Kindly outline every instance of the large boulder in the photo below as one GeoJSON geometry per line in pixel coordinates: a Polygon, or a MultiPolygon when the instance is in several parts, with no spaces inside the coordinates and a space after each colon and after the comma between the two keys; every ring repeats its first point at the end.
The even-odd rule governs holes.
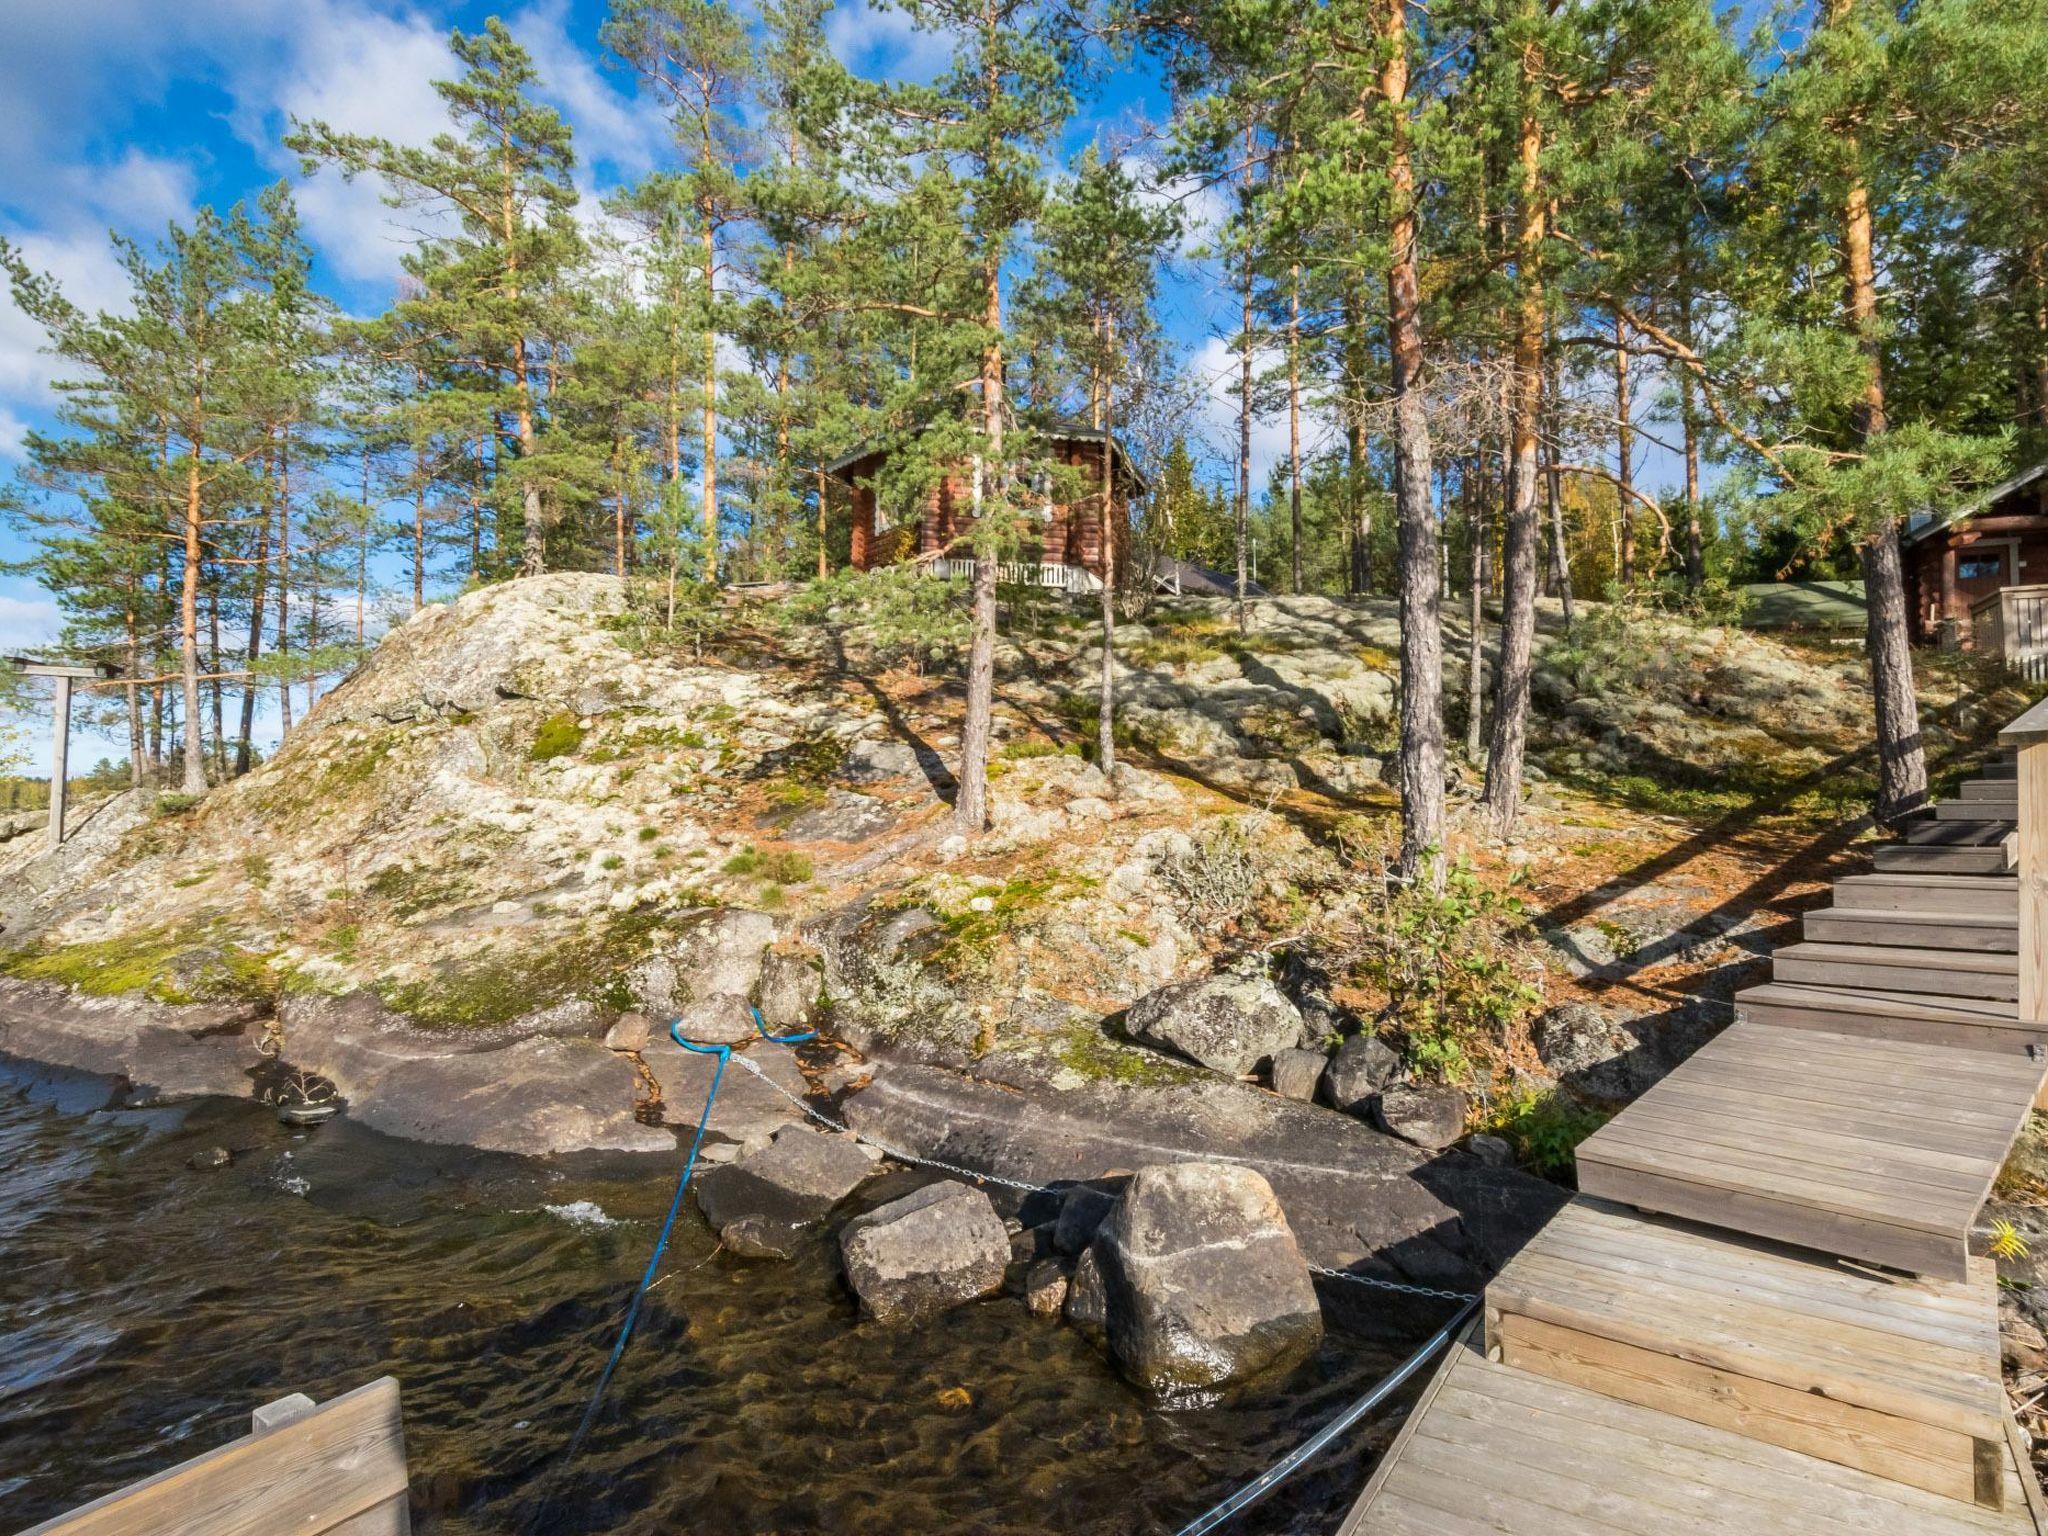
{"type": "Polygon", "coordinates": [[[1381,1091],[1399,1072],[1399,1056],[1381,1040],[1369,1034],[1358,1034],[1345,1041],[1329,1062],[1323,1073],[1318,1090],[1323,1101],[1332,1107],[1354,1115],[1364,1115],[1381,1091]]]}
{"type": "Polygon", "coordinates": [[[1166,986],[1133,1002],[1126,1015],[1126,1029],[1132,1038],[1154,1047],[1172,1050],[1208,1068],[1233,1076],[1243,1075],[1278,1052],[1301,1044],[1304,1023],[1298,1010],[1269,978],[1259,973],[1227,972],[1166,986]]]}
{"type": "Polygon", "coordinates": [[[744,1257],[789,1257],[794,1251],[804,1229],[820,1220],[840,1201],[848,1197],[874,1170],[874,1162],[851,1137],[828,1134],[792,1125],[776,1133],[766,1146],[742,1154],[734,1163],[702,1172],[694,1183],[698,1206],[726,1248],[744,1257]]]}
{"type": "Polygon", "coordinates": [[[625,977],[639,1009],[659,1019],[682,1013],[688,1004],[721,995],[751,998],[761,977],[765,952],[779,934],[776,919],[765,913],[729,908],[705,908],[686,915],[678,925],[676,935],[663,951],[635,965],[625,977]]]}
{"type": "Polygon", "coordinates": [[[1622,1100],[1632,1098],[1659,1080],[1666,1070],[1644,1043],[1601,1010],[1587,1003],[1571,1000],[1548,1010],[1536,1020],[1530,1032],[1540,1061],[1551,1074],[1574,1091],[1597,1099],[1622,1100]]]}
{"type": "Polygon", "coordinates": [[[806,1028],[814,1022],[822,989],[822,976],[819,961],[810,954],[770,952],[764,959],[758,990],[759,1008],[770,1031],[785,1033],[806,1028]]]}
{"type": "Polygon", "coordinates": [[[1322,1316],[1311,1273],[1270,1184],[1252,1169],[1230,1164],[1182,1163],[1144,1169],[1134,1176],[1090,1248],[1101,1274],[1109,1352],[1128,1378],[1146,1390],[1166,1398],[1208,1392],[1303,1359],[1322,1335],[1322,1316]]]}
{"type": "Polygon", "coordinates": [[[1455,1087],[1441,1084],[1412,1083],[1391,1086],[1382,1092],[1375,1104],[1375,1116],[1386,1131],[1424,1149],[1435,1151],[1448,1147],[1462,1135],[1469,1105],[1465,1094],[1455,1087]]]}
{"type": "Polygon", "coordinates": [[[1011,1252],[1008,1234],[986,1193],[961,1182],[948,1180],[933,1184],[852,1220],[841,1233],[840,1246],[847,1278],[866,1316],[883,1323],[915,1322],[943,1310],[1000,1290],[1011,1252]]]}

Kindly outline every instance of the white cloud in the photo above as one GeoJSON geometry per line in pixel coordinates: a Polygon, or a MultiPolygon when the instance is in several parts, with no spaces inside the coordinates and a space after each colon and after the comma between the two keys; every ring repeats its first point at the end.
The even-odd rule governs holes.
{"type": "Polygon", "coordinates": [[[0,460],[18,460],[23,455],[27,426],[20,418],[4,407],[0,407],[0,460]]]}
{"type": "Polygon", "coordinates": [[[39,594],[29,599],[0,593],[0,652],[33,652],[50,646],[60,634],[62,620],[55,601],[39,594]]]}
{"type": "Polygon", "coordinates": [[[1152,208],[1173,207],[1181,219],[1180,252],[1186,256],[1206,244],[1221,230],[1233,210],[1234,196],[1226,184],[1186,175],[1177,177],[1164,176],[1158,162],[1132,153],[1121,158],[1120,165],[1134,181],[1140,200],[1152,208]]]}
{"type": "MultiPolygon", "coordinates": [[[[1201,436],[1212,454],[1235,471],[1239,437],[1239,407],[1235,392],[1241,377],[1242,356],[1233,338],[1210,336],[1188,361],[1191,374],[1204,386],[1204,401],[1201,417],[1201,436]]],[[[1289,443],[1284,411],[1253,415],[1250,446],[1251,482],[1255,499],[1262,492],[1273,465],[1285,462],[1289,443]]],[[[1278,347],[1255,347],[1253,357],[1255,378],[1281,364],[1284,358],[1278,347]]],[[[1313,435],[1304,430],[1304,455],[1308,450],[1313,435]]]]}
{"type": "Polygon", "coordinates": [[[890,79],[929,84],[951,64],[952,44],[943,33],[916,28],[905,11],[869,0],[850,0],[833,8],[825,20],[826,41],[841,62],[856,73],[872,79],[890,79]]]}
{"type": "Polygon", "coordinates": [[[616,88],[599,67],[594,50],[569,35],[567,0],[538,0],[507,21],[514,35],[531,54],[545,95],[557,105],[574,130],[577,158],[584,166],[601,159],[628,175],[642,173],[655,163],[669,137],[667,124],[656,107],[616,88]]]}

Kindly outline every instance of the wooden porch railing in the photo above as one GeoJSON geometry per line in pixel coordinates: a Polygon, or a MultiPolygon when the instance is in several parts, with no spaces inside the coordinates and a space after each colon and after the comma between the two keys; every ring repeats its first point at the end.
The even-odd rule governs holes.
{"type": "Polygon", "coordinates": [[[2012,860],[2018,880],[2018,985],[2020,1021],[2048,1018],[2048,699],[2034,705],[2000,732],[2001,744],[2016,749],[2016,818],[2012,860]]]}
{"type": "MultiPolygon", "coordinates": [[[[1033,586],[1076,593],[1100,592],[1101,580],[1083,567],[1051,562],[998,562],[998,581],[1005,584],[1033,586]]],[[[928,561],[925,566],[931,574],[943,578],[972,579],[975,563],[972,559],[943,557],[928,561]]]]}
{"type": "Polygon", "coordinates": [[[1977,600],[1970,608],[1971,644],[1980,655],[2001,657],[2010,668],[2029,681],[2048,680],[2048,585],[2009,586],[1977,600]]]}

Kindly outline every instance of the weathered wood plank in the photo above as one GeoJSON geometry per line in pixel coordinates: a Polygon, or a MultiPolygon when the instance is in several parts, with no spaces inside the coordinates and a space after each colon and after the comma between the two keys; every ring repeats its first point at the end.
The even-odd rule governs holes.
{"type": "Polygon", "coordinates": [[[236,1441],[33,1528],[22,1536],[273,1536],[284,1531],[316,1536],[343,1530],[350,1536],[405,1536],[407,1479],[398,1384],[389,1377],[373,1381],[281,1426],[236,1441]]]}

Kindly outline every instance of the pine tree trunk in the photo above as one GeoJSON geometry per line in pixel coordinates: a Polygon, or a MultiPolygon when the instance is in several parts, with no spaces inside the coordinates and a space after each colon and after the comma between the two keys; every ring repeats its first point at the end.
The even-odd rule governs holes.
{"type": "Polygon", "coordinates": [[[715,322],[716,231],[708,216],[703,231],[703,273],[707,311],[701,433],[702,477],[702,515],[704,527],[704,581],[714,583],[719,579],[720,547],[717,492],[717,330],[715,322]]]}
{"type": "MultiPolygon", "coordinates": [[[[955,822],[970,835],[979,835],[987,824],[987,774],[992,732],[994,648],[997,620],[997,556],[984,503],[975,528],[967,691],[955,807],[955,822]]],[[[986,341],[981,360],[984,461],[1001,486],[1004,420],[1000,269],[992,256],[983,262],[982,277],[986,341]]]]}
{"type": "Polygon", "coordinates": [[[1441,882],[1444,805],[1444,754],[1439,549],[1432,489],[1431,443],[1420,379],[1422,356],[1414,177],[1409,142],[1407,0],[1382,0],[1380,85],[1392,113],[1387,172],[1394,207],[1389,229],[1388,322],[1391,385],[1394,403],[1395,490],[1399,521],[1399,597],[1402,663],[1400,769],[1403,814],[1399,872],[1405,878],[1441,882]]]}
{"type": "Polygon", "coordinates": [[[1635,549],[1632,486],[1632,405],[1629,356],[1625,322],[1618,310],[1614,317],[1615,352],[1614,356],[1617,480],[1617,573],[1620,584],[1626,589],[1635,583],[1635,549]]]}
{"type": "Polygon", "coordinates": [[[199,674],[198,603],[202,557],[202,500],[199,445],[194,442],[187,471],[183,531],[183,564],[180,603],[180,649],[184,728],[183,757],[183,791],[188,794],[204,794],[208,786],[204,755],[199,674]]]}
{"type": "Polygon", "coordinates": [[[1291,274],[1288,340],[1291,561],[1290,566],[1290,591],[1299,595],[1303,589],[1302,543],[1303,532],[1302,483],[1300,448],[1300,413],[1301,397],[1299,347],[1300,335],[1300,266],[1295,263],[1291,274]]]}
{"type": "MultiPolygon", "coordinates": [[[[1250,253],[1247,248],[1241,282],[1240,393],[1235,525],[1235,624],[1241,634],[1248,630],[1247,612],[1251,418],[1253,395],[1253,360],[1252,319],[1253,274],[1250,253]]],[[[1247,162],[1252,152],[1252,131],[1247,129],[1247,162]]]]}
{"type": "Polygon", "coordinates": [[[816,488],[817,510],[816,516],[817,530],[817,578],[823,580],[829,576],[829,553],[828,549],[829,517],[828,478],[825,470],[821,464],[814,469],[816,488]]]}
{"type": "MultiPolygon", "coordinates": [[[[1103,390],[1101,473],[1102,516],[1101,521],[1101,561],[1102,565],[1101,630],[1102,655],[1098,691],[1098,764],[1114,792],[1116,765],[1114,735],[1115,696],[1114,675],[1115,598],[1117,580],[1112,428],[1113,424],[1107,384],[1103,390]]],[[[1114,325],[1109,332],[1110,346],[1114,346],[1114,325]]]]}
{"type": "MultiPolygon", "coordinates": [[[[1680,418],[1682,431],[1685,487],[1685,570],[1688,589],[1696,591],[1704,584],[1705,574],[1701,524],[1699,430],[1694,403],[1695,380],[1690,369],[1681,367],[1679,371],[1680,397],[1680,418]]],[[[1694,343],[1692,323],[1692,294],[1688,270],[1680,300],[1680,322],[1685,343],[1689,349],[1694,343]]]]}
{"type": "Polygon", "coordinates": [[[132,680],[143,676],[138,579],[132,574],[125,579],[124,628],[128,681],[124,689],[129,745],[131,787],[140,788],[145,781],[147,770],[145,732],[138,684],[132,680]]]}
{"type": "MultiPolygon", "coordinates": [[[[1927,783],[1923,742],[1918,719],[1901,557],[1896,527],[1889,524],[1866,537],[1862,552],[1867,608],[1866,647],[1873,691],[1879,778],[1875,815],[1880,822],[1890,827],[1925,802],[1927,783]]],[[[1852,169],[1842,200],[1846,320],[1864,361],[1865,381],[1857,424],[1866,444],[1888,429],[1874,266],[1872,217],[1868,189],[1859,170],[1852,169]]],[[[1845,23],[1853,0],[1828,0],[1829,25],[1845,23]]],[[[1843,134],[1846,163],[1860,165],[1860,147],[1853,132],[1843,134]]]]}
{"type": "Polygon", "coordinates": [[[1509,507],[1503,550],[1502,615],[1493,719],[1483,800],[1497,835],[1510,835],[1519,810],[1526,743],[1540,527],[1538,495],[1538,427],[1543,407],[1542,388],[1546,323],[1540,259],[1547,236],[1546,206],[1540,187],[1541,123],[1533,108],[1542,59],[1530,43],[1522,59],[1523,112],[1519,137],[1518,301],[1509,416],[1509,507]]]}
{"type": "MultiPolygon", "coordinates": [[[[250,672],[243,685],[234,771],[237,777],[247,774],[253,765],[253,725],[258,684],[253,672],[261,650],[271,551],[271,531],[275,508],[266,508],[259,534],[258,556],[254,567],[249,629],[244,655],[245,670],[250,672]]],[[[274,494],[275,484],[275,464],[270,477],[274,494]]]]}
{"type": "Polygon", "coordinates": [[[1485,685],[1484,636],[1484,598],[1487,581],[1487,552],[1490,534],[1486,512],[1491,488],[1483,483],[1475,487],[1467,476],[1467,522],[1471,540],[1468,592],[1468,629],[1465,701],[1466,709],[1465,755],[1468,762],[1477,764],[1481,750],[1485,685]]]}
{"type": "MultiPolygon", "coordinates": [[[[277,513],[279,533],[277,626],[274,649],[281,661],[289,652],[289,607],[291,572],[291,522],[289,444],[284,442],[279,448],[277,513]]],[[[281,738],[289,735],[293,727],[293,708],[290,676],[280,665],[278,682],[281,738]]]]}

